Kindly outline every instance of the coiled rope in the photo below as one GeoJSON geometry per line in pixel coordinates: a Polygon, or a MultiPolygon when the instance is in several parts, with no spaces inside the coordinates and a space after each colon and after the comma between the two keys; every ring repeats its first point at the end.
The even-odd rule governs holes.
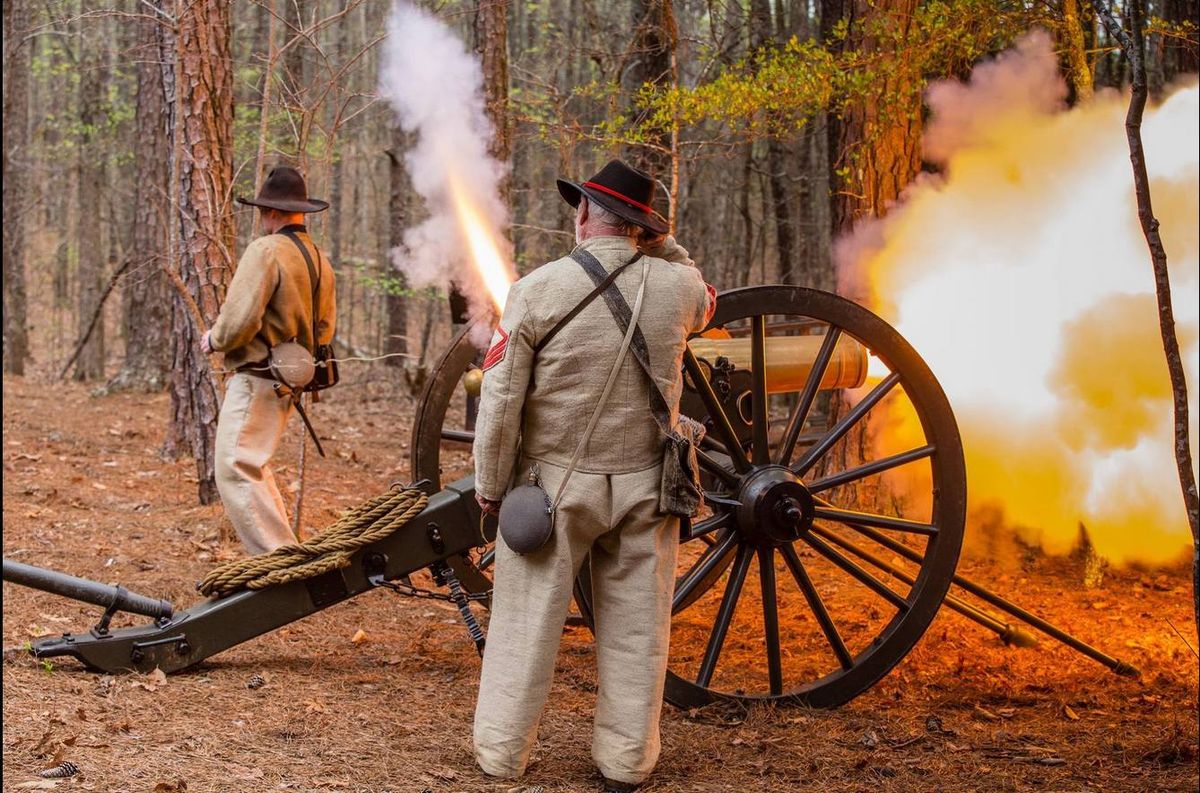
{"type": "Polygon", "coordinates": [[[201,594],[210,597],[222,597],[244,589],[255,590],[305,579],[348,566],[350,557],[356,550],[390,535],[423,510],[428,502],[428,496],[419,489],[403,489],[385,493],[352,508],[326,529],[303,543],[284,546],[266,554],[233,561],[211,570],[197,587],[201,594]]]}

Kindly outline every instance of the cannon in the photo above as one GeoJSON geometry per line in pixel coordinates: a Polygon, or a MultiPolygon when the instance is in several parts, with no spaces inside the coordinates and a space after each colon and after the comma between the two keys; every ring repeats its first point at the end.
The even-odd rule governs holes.
{"type": "MultiPolygon", "coordinates": [[[[1032,636],[948,591],[953,583],[1124,674],[1135,671],[956,574],[966,514],[966,479],[961,442],[950,405],[926,363],[894,329],[866,308],[830,293],[790,286],[756,286],[721,293],[712,322],[685,350],[682,410],[709,428],[700,453],[706,510],[682,529],[665,700],[685,709],[721,700],[836,707],[867,691],[909,653],[944,604],[1016,644],[1032,644],[1032,636]],[[900,449],[867,431],[870,414],[904,423],[900,449]]],[[[456,604],[481,652],[484,638],[470,605],[488,606],[495,531],[474,503],[466,381],[478,384],[477,353],[466,328],[453,339],[426,383],[414,417],[409,462],[413,486],[364,507],[385,514],[384,501],[405,512],[389,534],[346,553],[331,570],[205,600],[182,611],[119,590],[87,589],[109,611],[91,631],[38,640],[30,650],[37,658],[72,656],[91,669],[108,672],[186,669],[227,648],[372,589],[387,587],[414,594],[408,575],[427,568],[456,604]],[[150,624],[109,630],[107,617],[132,603],[156,620],[150,624]]],[[[575,583],[576,619],[590,624],[593,606],[587,563],[575,583]]],[[[79,586],[51,573],[40,576],[41,588],[79,597],[79,586]]],[[[29,584],[30,570],[18,570],[5,561],[4,579],[29,584]]]]}

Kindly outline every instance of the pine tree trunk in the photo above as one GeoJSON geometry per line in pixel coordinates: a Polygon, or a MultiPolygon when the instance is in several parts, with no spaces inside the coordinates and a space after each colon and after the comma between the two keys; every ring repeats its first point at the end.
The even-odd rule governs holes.
{"type": "MultiPolygon", "coordinates": [[[[77,260],[76,281],[76,320],[77,338],[83,338],[88,332],[101,292],[105,269],[101,224],[101,187],[103,182],[104,164],[102,148],[98,143],[103,137],[102,126],[105,122],[102,102],[104,95],[104,71],[93,45],[85,37],[80,41],[79,130],[77,145],[77,172],[76,195],[77,212],[76,241],[77,260]]],[[[73,379],[83,381],[103,378],[105,358],[105,329],[102,317],[91,333],[76,361],[73,379]]]]}
{"type": "MultiPolygon", "coordinates": [[[[628,76],[627,93],[634,97],[647,85],[668,86],[674,83],[673,53],[677,43],[678,34],[671,0],[636,0],[634,7],[635,34],[632,52],[632,65],[625,72],[628,76]]],[[[669,179],[672,165],[670,133],[661,129],[651,136],[652,146],[633,146],[628,153],[632,165],[649,173],[656,179],[669,179]]],[[[641,126],[647,119],[646,111],[636,111],[634,127],[641,126]]]]}
{"type": "MultiPolygon", "coordinates": [[[[387,272],[395,276],[401,288],[408,286],[405,275],[392,264],[390,252],[402,243],[407,222],[406,201],[408,182],[402,159],[406,141],[404,132],[398,124],[393,123],[392,147],[387,151],[389,166],[389,194],[388,211],[389,245],[383,261],[387,272]]],[[[383,347],[384,354],[407,354],[408,298],[389,289],[386,294],[387,334],[383,347]]],[[[386,358],[387,365],[400,366],[405,362],[402,357],[386,358]]]]}
{"type": "MultiPolygon", "coordinates": [[[[847,232],[855,220],[864,216],[882,216],[920,169],[921,102],[920,76],[906,71],[898,59],[891,59],[897,66],[875,84],[871,93],[849,106],[838,123],[832,125],[831,167],[837,172],[832,203],[832,227],[835,236],[847,232]]],[[[894,50],[903,45],[916,5],[916,0],[846,0],[845,7],[849,15],[849,31],[844,47],[856,50],[865,58],[894,50]],[[885,25],[890,35],[876,37],[872,26],[885,25]]],[[[832,11],[839,3],[835,0],[826,4],[832,11]]],[[[835,18],[827,21],[831,25],[837,22],[835,18]]]]}
{"type": "MultiPolygon", "coordinates": [[[[493,136],[488,152],[499,162],[511,167],[512,151],[512,131],[508,108],[509,87],[508,18],[509,0],[477,0],[475,21],[476,48],[481,58],[486,106],[485,111],[493,126],[493,136]]],[[[501,198],[505,206],[511,209],[511,173],[506,175],[501,184],[501,198]]]]}
{"type": "MultiPolygon", "coordinates": [[[[175,91],[174,146],[172,177],[175,205],[170,226],[179,279],[208,326],[216,319],[231,275],[236,229],[229,201],[233,175],[233,67],[230,48],[230,6],[220,0],[177,0],[175,7],[178,18],[174,86],[175,91]]],[[[197,464],[199,503],[212,504],[217,498],[214,471],[214,449],[219,400],[214,373],[198,345],[205,328],[198,328],[181,297],[176,297],[173,315],[174,355],[172,370],[172,439],[185,440],[197,464]]]]}
{"type": "Polygon", "coordinates": [[[3,349],[4,371],[23,376],[29,353],[25,264],[25,226],[31,219],[27,217],[29,173],[29,81],[31,69],[31,44],[22,41],[30,22],[26,0],[6,0],[3,17],[3,68],[4,80],[3,101],[4,129],[2,177],[4,226],[3,235],[3,349]]]}
{"type": "Polygon", "coordinates": [[[158,391],[165,385],[170,364],[171,342],[170,292],[164,273],[167,227],[163,197],[169,192],[170,109],[166,104],[158,29],[162,23],[148,18],[137,22],[139,34],[135,120],[136,145],[135,150],[136,175],[132,245],[128,255],[132,263],[125,281],[124,298],[124,326],[126,345],[124,365],[108,385],[110,390],[158,391]]]}

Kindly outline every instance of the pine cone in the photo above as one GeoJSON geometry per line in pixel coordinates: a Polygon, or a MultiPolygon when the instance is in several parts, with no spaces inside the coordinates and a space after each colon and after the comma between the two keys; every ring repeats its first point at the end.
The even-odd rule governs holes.
{"type": "Polygon", "coordinates": [[[247,683],[247,687],[252,690],[255,690],[265,685],[266,681],[260,674],[254,674],[249,679],[247,683]]]}
{"type": "Polygon", "coordinates": [[[79,768],[73,763],[69,761],[65,761],[53,768],[45,770],[40,773],[41,777],[49,779],[58,779],[71,777],[79,773],[79,768]]]}

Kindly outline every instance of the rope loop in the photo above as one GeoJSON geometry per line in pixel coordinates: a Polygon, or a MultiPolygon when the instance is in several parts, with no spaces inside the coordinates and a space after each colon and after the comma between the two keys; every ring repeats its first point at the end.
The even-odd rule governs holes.
{"type": "Polygon", "coordinates": [[[213,569],[197,587],[201,594],[210,597],[224,597],[244,589],[255,590],[306,579],[348,566],[353,552],[392,534],[424,509],[428,502],[428,496],[418,488],[397,490],[387,492],[351,508],[326,529],[303,543],[285,545],[266,554],[232,561],[213,569]]]}

